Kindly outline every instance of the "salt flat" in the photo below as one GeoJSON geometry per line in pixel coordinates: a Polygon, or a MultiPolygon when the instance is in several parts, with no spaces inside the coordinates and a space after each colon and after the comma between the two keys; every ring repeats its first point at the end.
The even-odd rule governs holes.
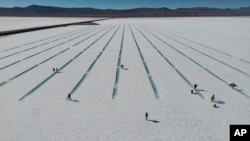
{"type": "Polygon", "coordinates": [[[69,18],[51,17],[24,17],[0,17],[0,27],[1,27],[0,31],[16,30],[17,29],[30,28],[34,27],[45,26],[61,24],[65,24],[70,23],[87,21],[92,20],[99,19],[101,18],[69,18]]]}
{"type": "Polygon", "coordinates": [[[249,100],[250,94],[250,25],[250,19],[245,17],[237,18],[202,18],[121,18],[99,21],[99,25],[84,25],[70,26],[0,37],[0,127],[0,140],[91,140],[95,141],[102,140],[120,141],[137,140],[149,141],[154,140],[162,140],[209,141],[214,140],[229,141],[229,124],[250,124],[250,104],[249,100]],[[190,94],[194,84],[199,84],[195,94],[190,94]],[[73,99],[81,102],[65,100],[69,93],[73,99]],[[231,82],[239,85],[234,89],[228,86],[231,82]],[[145,112],[149,112],[149,120],[145,120],[145,112]],[[215,102],[211,102],[210,97],[215,94],[215,102]],[[60,72],[54,73],[53,68],[58,68],[60,72]],[[218,108],[213,108],[213,104],[217,104],[218,108]],[[124,64],[124,70],[119,66],[124,64]]]}

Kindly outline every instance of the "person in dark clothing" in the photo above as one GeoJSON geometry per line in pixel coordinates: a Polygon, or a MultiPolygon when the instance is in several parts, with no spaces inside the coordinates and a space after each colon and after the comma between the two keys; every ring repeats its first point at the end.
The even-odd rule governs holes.
{"type": "Polygon", "coordinates": [[[146,111],[145,115],[145,119],[148,120],[148,113],[146,111]]]}
{"type": "Polygon", "coordinates": [[[121,69],[124,69],[124,65],[122,63],[121,65],[121,69]]]}
{"type": "Polygon", "coordinates": [[[211,102],[214,102],[215,98],[215,95],[212,95],[211,100],[211,102]]]}
{"type": "Polygon", "coordinates": [[[55,68],[53,68],[53,72],[55,72],[55,68]]]}
{"type": "Polygon", "coordinates": [[[233,88],[235,88],[237,85],[235,83],[232,83],[228,85],[231,86],[233,88]]]}
{"type": "Polygon", "coordinates": [[[194,84],[194,89],[196,89],[198,85],[196,84],[194,84]]]}
{"type": "Polygon", "coordinates": [[[67,98],[66,99],[70,101],[77,102],[81,102],[79,100],[75,100],[71,98],[71,94],[68,94],[67,98]]]}
{"type": "Polygon", "coordinates": [[[191,90],[191,94],[194,94],[193,90],[191,90]]]}
{"type": "Polygon", "coordinates": [[[212,106],[215,108],[220,108],[215,104],[212,106]]]}
{"type": "Polygon", "coordinates": [[[67,98],[65,99],[72,100],[71,98],[71,94],[68,94],[67,98]]]}

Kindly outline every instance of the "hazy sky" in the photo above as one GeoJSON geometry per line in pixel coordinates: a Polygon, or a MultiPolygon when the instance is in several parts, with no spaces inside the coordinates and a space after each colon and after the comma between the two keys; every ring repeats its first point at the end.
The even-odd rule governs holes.
{"type": "Polygon", "coordinates": [[[250,0],[0,0],[0,7],[13,7],[15,6],[24,7],[35,4],[38,5],[54,6],[63,7],[89,7],[105,9],[109,8],[114,9],[124,9],[140,7],[165,7],[173,9],[183,7],[206,7],[227,8],[236,8],[250,6],[250,0]]]}

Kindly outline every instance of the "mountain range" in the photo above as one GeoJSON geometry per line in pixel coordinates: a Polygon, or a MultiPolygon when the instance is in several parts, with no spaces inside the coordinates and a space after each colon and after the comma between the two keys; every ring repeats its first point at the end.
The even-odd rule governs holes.
{"type": "Polygon", "coordinates": [[[0,6],[0,16],[19,16],[23,17],[27,16],[32,17],[32,16],[37,17],[163,17],[186,16],[250,16],[250,7],[243,7],[234,9],[230,8],[221,9],[219,8],[198,7],[190,8],[183,8],[171,9],[163,7],[159,8],[138,8],[122,10],[110,9],[83,8],[72,8],[54,7],[50,6],[30,5],[32,6],[24,7],[2,8],[0,6]]]}

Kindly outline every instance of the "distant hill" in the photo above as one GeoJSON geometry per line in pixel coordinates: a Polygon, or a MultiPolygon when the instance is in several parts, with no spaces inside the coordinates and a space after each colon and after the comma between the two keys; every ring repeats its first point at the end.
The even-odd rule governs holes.
{"type": "Polygon", "coordinates": [[[0,16],[24,16],[47,17],[160,17],[183,16],[250,16],[250,7],[244,7],[236,9],[232,9],[228,8],[224,9],[214,8],[201,7],[189,8],[180,8],[172,10],[164,7],[160,8],[137,8],[124,10],[106,9],[84,8],[68,8],[56,7],[46,6],[32,5],[27,7],[21,8],[23,7],[5,8],[0,8],[0,16]]]}

